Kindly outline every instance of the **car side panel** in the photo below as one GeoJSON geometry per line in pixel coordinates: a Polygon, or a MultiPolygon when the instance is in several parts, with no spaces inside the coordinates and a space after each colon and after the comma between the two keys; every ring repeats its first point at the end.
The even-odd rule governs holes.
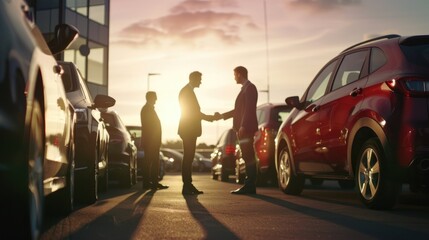
{"type": "Polygon", "coordinates": [[[319,150],[317,152],[320,141],[320,133],[316,131],[319,127],[319,112],[314,110],[315,107],[319,105],[323,98],[321,98],[305,108],[305,109],[294,111],[290,118],[294,119],[284,127],[290,137],[292,145],[291,148],[297,171],[310,172],[318,171],[320,168],[320,164],[323,164],[323,155],[319,150]]]}
{"type": "Polygon", "coordinates": [[[348,135],[353,124],[354,119],[360,108],[364,96],[360,94],[351,97],[350,93],[355,90],[364,87],[367,78],[364,78],[340,88],[326,95],[323,102],[320,106],[320,130],[321,136],[320,149],[323,153],[323,160],[327,166],[325,174],[342,175],[348,175],[349,171],[351,167],[347,160],[347,155],[348,135]]]}

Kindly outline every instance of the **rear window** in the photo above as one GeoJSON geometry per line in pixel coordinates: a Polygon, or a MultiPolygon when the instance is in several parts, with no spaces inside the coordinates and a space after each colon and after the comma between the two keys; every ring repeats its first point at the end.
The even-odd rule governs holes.
{"type": "Polygon", "coordinates": [[[271,120],[276,126],[280,126],[282,122],[286,120],[289,115],[290,111],[290,108],[286,106],[281,106],[283,107],[277,107],[273,108],[272,112],[271,113],[271,120]]]}
{"type": "Polygon", "coordinates": [[[414,37],[408,38],[403,41],[402,41],[400,46],[408,62],[418,66],[425,66],[425,67],[429,66],[429,36],[418,36],[414,37]]]}

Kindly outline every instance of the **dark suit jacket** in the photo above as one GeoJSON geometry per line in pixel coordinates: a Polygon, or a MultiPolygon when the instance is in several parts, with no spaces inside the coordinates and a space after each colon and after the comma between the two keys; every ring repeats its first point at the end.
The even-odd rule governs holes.
{"type": "Polygon", "coordinates": [[[245,136],[253,136],[256,131],[257,131],[258,127],[256,112],[258,93],[255,85],[249,81],[248,81],[243,84],[240,92],[237,97],[235,103],[234,109],[230,111],[223,114],[223,118],[226,119],[233,117],[233,129],[238,132],[241,126],[245,129],[245,136]]]}
{"type": "Polygon", "coordinates": [[[148,148],[155,150],[160,148],[161,144],[161,137],[162,135],[161,124],[157,114],[153,106],[151,105],[145,104],[142,108],[140,113],[141,117],[141,146],[143,149],[148,148]]]}
{"type": "Polygon", "coordinates": [[[200,106],[197,99],[192,87],[188,84],[182,88],[179,94],[179,102],[181,110],[181,114],[178,131],[179,135],[182,139],[188,137],[193,137],[197,138],[197,137],[201,136],[202,132],[201,120],[205,120],[209,121],[209,116],[208,116],[200,112],[200,106]]]}

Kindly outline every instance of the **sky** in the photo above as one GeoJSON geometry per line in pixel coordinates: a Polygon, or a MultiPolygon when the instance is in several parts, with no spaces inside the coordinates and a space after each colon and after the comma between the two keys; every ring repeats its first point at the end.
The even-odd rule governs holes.
{"type": "MultiPolygon", "coordinates": [[[[318,71],[330,60],[346,48],[354,44],[373,37],[386,34],[417,35],[429,34],[429,1],[423,0],[223,0],[111,0],[110,14],[109,83],[109,95],[115,98],[117,102],[114,108],[120,115],[125,125],[140,125],[140,111],[145,102],[145,94],[148,90],[157,92],[158,98],[155,108],[161,121],[163,142],[180,140],[177,131],[180,113],[178,94],[181,88],[188,83],[189,75],[192,71],[199,71],[203,74],[201,87],[194,89],[203,113],[210,114],[232,110],[234,105],[235,99],[241,88],[234,80],[233,70],[237,65],[248,68],[249,80],[255,84],[259,92],[258,105],[268,103],[283,103],[287,96],[301,96],[318,71]]],[[[212,122],[202,121],[203,132],[197,143],[215,144],[222,133],[232,126],[232,119],[212,122]]]]}

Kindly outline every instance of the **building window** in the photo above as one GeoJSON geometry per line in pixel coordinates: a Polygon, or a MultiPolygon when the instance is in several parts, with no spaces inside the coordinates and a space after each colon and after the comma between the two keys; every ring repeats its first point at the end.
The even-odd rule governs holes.
{"type": "Polygon", "coordinates": [[[105,25],[106,21],[105,20],[105,6],[104,4],[102,5],[90,6],[89,9],[89,17],[90,19],[103,25],[105,25]]]}
{"type": "Polygon", "coordinates": [[[107,78],[107,60],[106,47],[90,42],[89,44],[90,52],[88,56],[88,79],[87,77],[88,82],[89,82],[101,85],[107,85],[106,76],[107,78]]]}
{"type": "Polygon", "coordinates": [[[87,16],[88,14],[88,0],[67,0],[66,3],[66,7],[76,12],[77,12],[82,15],[87,16]]]}

